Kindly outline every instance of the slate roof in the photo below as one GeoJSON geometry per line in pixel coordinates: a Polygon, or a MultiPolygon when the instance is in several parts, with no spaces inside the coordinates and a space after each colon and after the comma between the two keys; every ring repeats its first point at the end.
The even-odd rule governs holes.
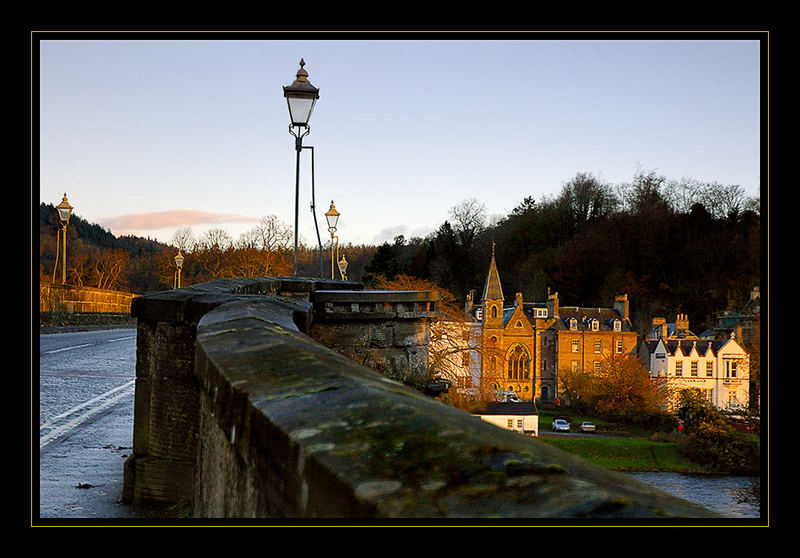
{"type": "Polygon", "coordinates": [[[501,284],[493,250],[490,265],[489,272],[487,276],[483,292],[482,301],[491,300],[504,300],[501,284]]]}
{"type": "Polygon", "coordinates": [[[482,415],[539,415],[535,405],[529,402],[518,403],[508,402],[498,403],[496,402],[486,403],[486,408],[473,412],[473,414],[482,415]]]}
{"type": "Polygon", "coordinates": [[[577,322],[577,329],[585,331],[591,329],[590,321],[595,318],[598,322],[598,331],[613,331],[613,321],[618,319],[621,323],[621,331],[626,332],[633,331],[633,327],[629,320],[624,319],[615,309],[611,308],[585,307],[575,307],[561,306],[559,310],[559,318],[558,325],[560,330],[570,330],[569,322],[573,317],[577,322]]]}
{"type": "MultiPolygon", "coordinates": [[[[664,344],[670,356],[675,356],[677,352],[678,348],[680,348],[682,355],[686,356],[690,354],[695,346],[699,356],[705,356],[710,349],[712,355],[716,356],[720,350],[729,340],[704,340],[700,339],[694,340],[688,340],[672,339],[670,340],[665,340],[664,344]]],[[[646,340],[645,345],[649,353],[653,353],[658,345],[659,340],[646,340]]]]}

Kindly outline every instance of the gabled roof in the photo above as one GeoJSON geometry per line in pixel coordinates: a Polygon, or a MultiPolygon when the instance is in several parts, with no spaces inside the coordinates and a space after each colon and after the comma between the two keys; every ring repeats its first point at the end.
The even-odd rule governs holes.
{"type": "Polygon", "coordinates": [[[698,356],[705,356],[710,349],[714,357],[727,342],[727,340],[685,340],[672,339],[665,340],[664,344],[669,354],[674,357],[679,347],[683,356],[688,356],[696,346],[698,356]]]}

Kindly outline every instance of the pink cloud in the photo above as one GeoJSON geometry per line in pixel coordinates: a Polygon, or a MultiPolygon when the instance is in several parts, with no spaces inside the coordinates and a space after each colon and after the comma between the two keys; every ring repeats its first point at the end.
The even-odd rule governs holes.
{"type": "Polygon", "coordinates": [[[232,214],[216,213],[192,210],[172,210],[168,211],[127,214],[106,218],[100,221],[101,225],[115,231],[130,231],[151,230],[182,226],[201,225],[225,223],[235,223],[258,222],[258,218],[248,217],[232,214]]]}

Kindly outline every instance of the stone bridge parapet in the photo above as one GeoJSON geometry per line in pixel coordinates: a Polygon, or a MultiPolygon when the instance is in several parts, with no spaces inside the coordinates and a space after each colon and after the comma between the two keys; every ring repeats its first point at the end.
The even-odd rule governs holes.
{"type": "Polygon", "coordinates": [[[305,279],[263,278],[226,280],[135,298],[132,312],[137,319],[137,367],[133,453],[125,463],[125,499],[136,502],[186,503],[196,518],[328,518],[381,520],[495,518],[529,521],[544,518],[710,518],[715,514],[692,504],[660,493],[623,475],[596,467],[529,437],[497,427],[423,394],[416,386],[418,354],[427,338],[415,328],[435,315],[435,293],[363,291],[359,284],[305,279]],[[360,363],[381,363],[380,357],[362,358],[365,350],[393,354],[381,373],[360,363]]]}

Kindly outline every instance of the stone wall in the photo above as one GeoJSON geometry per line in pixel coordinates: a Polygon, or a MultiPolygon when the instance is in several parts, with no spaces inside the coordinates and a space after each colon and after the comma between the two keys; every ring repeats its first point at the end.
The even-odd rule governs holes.
{"type": "Polygon", "coordinates": [[[119,291],[100,289],[89,287],[80,287],[73,285],[48,283],[40,283],[40,312],[47,313],[129,313],[131,309],[131,302],[137,295],[130,293],[119,291]]]}
{"type": "MultiPolygon", "coordinates": [[[[271,279],[222,281],[136,299],[133,310],[138,319],[137,379],[134,451],[126,463],[125,496],[132,501],[188,502],[196,518],[365,518],[387,520],[418,518],[534,518],[713,517],[709,511],[661,493],[622,475],[598,468],[529,437],[495,427],[364,366],[306,335],[318,326],[317,315],[336,311],[336,297],[357,298],[350,295],[327,295],[325,291],[344,289],[317,281],[296,282],[271,279]]],[[[378,317],[347,331],[339,323],[320,335],[344,346],[348,345],[329,332],[380,331],[373,341],[353,341],[350,347],[400,343],[402,327],[375,328],[378,317]]],[[[433,300],[416,300],[411,310],[401,300],[425,296],[387,293],[386,320],[397,321],[404,311],[421,312],[415,319],[426,320],[433,300]]],[[[365,291],[363,301],[377,296],[365,291]]]]}

